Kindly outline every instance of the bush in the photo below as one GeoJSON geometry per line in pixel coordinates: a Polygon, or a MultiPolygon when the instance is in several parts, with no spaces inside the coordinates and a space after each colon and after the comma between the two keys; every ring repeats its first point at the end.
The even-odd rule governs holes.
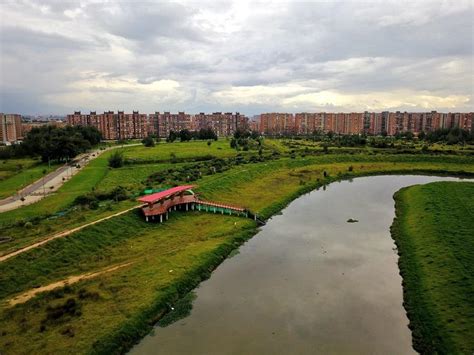
{"type": "Polygon", "coordinates": [[[153,147],[155,146],[155,142],[153,138],[150,136],[148,136],[142,140],[142,144],[146,147],[153,147]]]}
{"type": "Polygon", "coordinates": [[[108,159],[108,165],[112,168],[118,168],[122,167],[124,163],[124,159],[123,154],[121,151],[115,151],[108,159]]]}
{"type": "Polygon", "coordinates": [[[33,226],[34,225],[30,222],[26,222],[24,225],[25,228],[27,229],[31,229],[33,226]]]}

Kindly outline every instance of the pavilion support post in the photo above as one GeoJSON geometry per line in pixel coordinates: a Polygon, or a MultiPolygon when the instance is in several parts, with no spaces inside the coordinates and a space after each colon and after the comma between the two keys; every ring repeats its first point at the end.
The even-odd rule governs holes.
{"type": "Polygon", "coordinates": [[[224,214],[224,209],[222,207],[221,212],[221,214],[224,214]]]}
{"type": "Polygon", "coordinates": [[[255,213],[254,215],[254,219],[256,222],[257,218],[257,215],[255,213]]]}
{"type": "Polygon", "coordinates": [[[177,207],[175,204],[174,209],[176,212],[177,207]]]}
{"type": "Polygon", "coordinates": [[[146,222],[148,222],[148,216],[146,216],[146,222]]]}
{"type": "Polygon", "coordinates": [[[164,222],[163,221],[163,216],[161,213],[160,218],[160,223],[164,222]]]}
{"type": "Polygon", "coordinates": [[[186,211],[188,211],[188,203],[186,203],[186,211]]]}
{"type": "Polygon", "coordinates": [[[166,220],[168,220],[168,210],[166,213],[166,220]]]}

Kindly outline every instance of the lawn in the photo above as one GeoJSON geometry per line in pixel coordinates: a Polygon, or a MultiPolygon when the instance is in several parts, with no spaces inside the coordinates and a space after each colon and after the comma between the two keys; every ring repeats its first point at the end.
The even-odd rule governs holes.
{"type": "Polygon", "coordinates": [[[415,349],[422,353],[457,354],[471,354],[474,349],[474,183],[438,182],[405,188],[395,194],[397,216],[392,227],[392,235],[396,242],[400,256],[399,263],[404,285],[404,302],[410,321],[415,349]]]}
{"type": "Polygon", "coordinates": [[[224,139],[220,139],[216,141],[210,141],[212,145],[208,146],[207,141],[172,142],[172,143],[161,142],[152,147],[139,146],[135,147],[124,148],[124,154],[125,158],[142,161],[170,162],[173,153],[178,161],[210,155],[220,158],[234,156],[238,153],[231,148],[228,140],[224,139]]]}
{"type": "Polygon", "coordinates": [[[8,197],[17,193],[21,189],[27,186],[42,177],[45,169],[47,174],[57,168],[57,164],[53,164],[50,169],[47,164],[37,160],[26,158],[23,159],[9,159],[0,161],[0,199],[8,197]]]}

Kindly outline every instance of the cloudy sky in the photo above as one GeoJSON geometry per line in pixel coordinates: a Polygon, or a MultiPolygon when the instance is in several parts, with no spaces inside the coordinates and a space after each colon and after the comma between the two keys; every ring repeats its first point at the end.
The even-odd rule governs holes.
{"type": "Polygon", "coordinates": [[[322,111],[405,110],[474,111],[473,30],[474,10],[472,0],[434,1],[316,1],[296,2],[204,1],[183,2],[97,1],[38,1],[2,0],[0,6],[2,20],[0,24],[0,111],[27,114],[64,114],[76,110],[139,110],[146,113],[157,111],[239,111],[250,115],[270,111],[322,111]]]}

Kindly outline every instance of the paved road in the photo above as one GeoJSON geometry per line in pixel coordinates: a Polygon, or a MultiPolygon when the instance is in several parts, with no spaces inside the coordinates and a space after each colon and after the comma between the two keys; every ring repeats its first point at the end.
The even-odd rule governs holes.
{"type": "MultiPolygon", "coordinates": [[[[75,158],[74,163],[70,166],[66,164],[57,169],[44,177],[40,179],[21,190],[19,193],[4,199],[0,200],[0,213],[15,209],[27,205],[37,202],[49,194],[54,192],[58,189],[75,174],[81,170],[91,161],[107,150],[118,148],[123,148],[120,146],[112,146],[114,147],[109,147],[104,150],[97,150],[82,154],[75,158]],[[75,168],[78,163],[79,168],[75,168]],[[24,201],[20,201],[23,196],[24,201]]],[[[134,146],[141,145],[141,143],[130,144],[123,147],[134,146]]]]}

